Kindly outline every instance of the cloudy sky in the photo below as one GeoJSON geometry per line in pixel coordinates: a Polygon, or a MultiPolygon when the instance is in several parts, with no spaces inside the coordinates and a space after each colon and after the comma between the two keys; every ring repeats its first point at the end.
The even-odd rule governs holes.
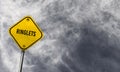
{"type": "Polygon", "coordinates": [[[26,50],[23,68],[23,72],[119,72],[120,70],[120,1],[118,0],[0,0],[0,72],[19,72],[20,66],[21,50],[11,37],[8,30],[12,26],[21,19],[26,16],[31,16],[42,30],[44,33],[44,38],[32,46],[27,50],[26,50]]]}

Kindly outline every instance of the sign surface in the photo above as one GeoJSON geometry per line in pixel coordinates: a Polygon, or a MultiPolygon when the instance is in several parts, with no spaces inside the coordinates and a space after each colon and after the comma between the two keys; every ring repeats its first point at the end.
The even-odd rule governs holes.
{"type": "Polygon", "coordinates": [[[39,40],[43,38],[43,32],[41,30],[36,24],[31,17],[28,16],[24,18],[11,27],[9,31],[10,35],[12,36],[15,41],[19,46],[22,50],[26,50],[27,49],[39,40]]]}

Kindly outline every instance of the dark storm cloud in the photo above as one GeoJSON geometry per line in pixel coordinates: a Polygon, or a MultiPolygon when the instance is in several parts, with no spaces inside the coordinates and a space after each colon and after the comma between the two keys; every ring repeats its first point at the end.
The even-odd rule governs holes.
{"type": "MultiPolygon", "coordinates": [[[[117,37],[113,35],[112,36],[114,37],[110,38],[109,37],[109,33],[101,29],[102,30],[100,30],[96,28],[97,26],[99,27],[100,21],[100,18],[103,23],[103,24],[110,21],[111,20],[115,20],[115,18],[111,13],[103,11],[100,12],[101,17],[100,17],[97,19],[96,20],[93,15],[93,18],[87,18],[90,20],[84,19],[82,25],[77,22],[70,20],[67,19],[70,14],[65,12],[65,14],[61,12],[57,13],[58,12],[50,12],[56,10],[52,10],[50,11],[47,11],[51,13],[49,13],[47,14],[56,13],[51,16],[48,15],[48,22],[50,22],[52,24],[58,25],[59,23],[64,25],[68,27],[60,37],[60,38],[57,40],[61,42],[60,43],[64,44],[64,47],[67,47],[70,54],[70,56],[64,55],[63,54],[62,59],[64,63],[65,64],[58,64],[58,69],[62,72],[115,72],[113,71],[118,72],[120,71],[120,67],[118,67],[120,63],[120,59],[119,55],[120,53],[119,46],[119,38],[117,41],[117,37]],[[80,38],[73,39],[74,35],[74,34],[78,34],[78,36],[80,32],[80,38]],[[94,21],[96,25],[91,24],[93,23],[94,21]],[[114,42],[118,42],[118,43],[114,43],[114,42]],[[67,63],[67,67],[66,65],[67,63]]],[[[52,7],[54,7],[53,5],[52,7]]]]}
{"type": "MultiPolygon", "coordinates": [[[[115,45],[117,44],[111,45],[109,38],[110,39],[108,34],[104,31],[95,29],[95,27],[94,26],[89,23],[91,22],[85,22],[85,24],[80,27],[81,29],[81,38],[80,42],[75,42],[78,44],[74,47],[72,47],[76,50],[70,52],[70,55],[71,59],[68,58],[70,57],[64,56],[63,55],[63,60],[70,68],[71,70],[72,68],[73,72],[118,72],[120,71],[120,67],[116,67],[120,65],[120,59],[119,54],[120,56],[120,52],[119,47],[115,45]]],[[[115,41],[113,40],[117,38],[115,38],[110,41],[115,41]]],[[[67,70],[67,69],[68,68],[64,69],[65,67],[62,69],[67,70]]],[[[66,71],[64,72],[68,72],[70,71],[66,71]]]]}

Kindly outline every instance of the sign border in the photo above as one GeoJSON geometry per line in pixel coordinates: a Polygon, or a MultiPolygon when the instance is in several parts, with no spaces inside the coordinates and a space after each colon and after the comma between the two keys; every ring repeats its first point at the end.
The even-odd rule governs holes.
{"type": "Polygon", "coordinates": [[[26,16],[19,21],[9,28],[9,33],[12,37],[15,42],[17,43],[21,50],[22,49],[23,51],[26,50],[34,44],[39,40],[43,38],[44,36],[43,32],[42,31],[32,18],[31,16],[26,16]],[[34,24],[40,32],[41,33],[41,37],[31,44],[27,47],[25,48],[21,47],[20,45],[14,37],[11,32],[11,29],[17,25],[26,18],[30,18],[34,24]]]}

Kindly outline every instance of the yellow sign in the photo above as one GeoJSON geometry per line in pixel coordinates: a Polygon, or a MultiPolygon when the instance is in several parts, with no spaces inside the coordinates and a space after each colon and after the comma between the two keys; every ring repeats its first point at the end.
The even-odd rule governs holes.
{"type": "Polygon", "coordinates": [[[36,24],[31,17],[28,16],[24,18],[18,22],[13,26],[10,28],[9,32],[11,36],[12,36],[15,41],[19,46],[22,50],[26,50],[27,49],[39,40],[43,38],[43,32],[41,30],[36,24]]]}

